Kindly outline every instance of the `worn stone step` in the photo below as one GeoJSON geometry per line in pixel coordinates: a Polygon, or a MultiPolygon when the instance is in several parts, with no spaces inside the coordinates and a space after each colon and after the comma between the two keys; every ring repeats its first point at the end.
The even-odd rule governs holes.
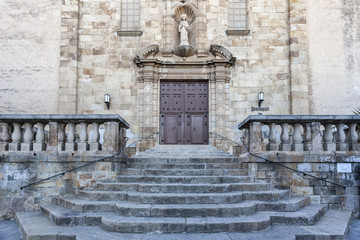
{"type": "MultiPolygon", "coordinates": [[[[75,197],[58,197],[57,200],[57,204],[61,206],[77,212],[115,212],[116,208],[116,204],[119,200],[115,201],[113,200],[115,199],[110,197],[112,196],[107,195],[111,200],[96,201],[92,200],[83,199],[75,197]]],[[[126,198],[126,193],[123,193],[126,198]]],[[[112,193],[107,193],[110,194],[112,193]]]]}
{"type": "Polygon", "coordinates": [[[174,183],[170,184],[146,183],[99,183],[95,186],[97,190],[112,191],[133,191],[155,193],[161,192],[164,193],[213,193],[217,192],[218,193],[236,191],[264,191],[273,189],[271,184],[267,183],[233,183],[211,184],[190,184],[174,183]]]}
{"type": "Polygon", "coordinates": [[[117,177],[116,182],[130,182],[135,183],[139,182],[156,183],[173,183],[196,184],[211,184],[230,183],[253,182],[252,178],[248,176],[145,176],[130,175],[126,176],[121,176],[117,177]]]}
{"type": "Polygon", "coordinates": [[[170,157],[162,155],[160,156],[150,156],[139,158],[141,157],[133,157],[128,160],[128,163],[141,163],[148,164],[146,163],[157,164],[184,164],[184,165],[188,164],[209,163],[241,163],[238,157],[206,157],[208,158],[200,157],[189,157],[183,158],[181,153],[175,155],[170,157]]]}
{"type": "MultiPolygon", "coordinates": [[[[135,203],[164,204],[206,204],[213,203],[211,204],[230,203],[238,203],[247,200],[270,201],[275,201],[291,197],[291,191],[287,190],[275,190],[277,189],[269,191],[238,191],[223,193],[147,193],[141,192],[119,191],[84,190],[78,190],[78,196],[86,199],[99,201],[109,201],[115,199],[119,201],[127,201],[135,203]]],[[[66,198],[62,197],[61,199],[67,199],[68,202],[71,198],[66,198]]],[[[98,205],[99,211],[108,211],[106,210],[102,210],[98,205]]],[[[88,208],[94,207],[89,201],[90,206],[88,208]]],[[[81,209],[81,205],[80,207],[71,209],[81,209]]],[[[60,204],[64,206],[66,205],[60,204]]]]}
{"type": "Polygon", "coordinates": [[[216,175],[218,176],[222,175],[239,176],[246,176],[247,174],[247,170],[245,169],[207,169],[203,170],[195,169],[170,169],[166,170],[162,169],[122,169],[119,171],[119,175],[153,175],[157,176],[158,175],[179,176],[209,176],[216,175]]]}
{"type": "Polygon", "coordinates": [[[126,240],[130,239],[157,240],[163,240],[176,239],[181,240],[190,239],[194,240],[213,239],[225,240],[236,239],[259,240],[259,239],[276,240],[294,240],[317,239],[336,240],[345,239],[352,213],[349,211],[338,211],[330,210],[315,225],[309,226],[295,226],[273,225],[267,231],[253,232],[202,233],[181,233],[173,234],[157,232],[153,232],[142,234],[109,232],[102,229],[98,226],[57,226],[43,215],[38,212],[23,212],[15,214],[15,218],[21,230],[24,239],[47,239],[86,240],[105,240],[109,239],[126,240]]]}
{"type": "Polygon", "coordinates": [[[181,233],[185,232],[189,233],[204,232],[202,233],[213,232],[243,232],[260,231],[268,229],[270,226],[270,217],[265,215],[257,215],[237,217],[225,218],[210,217],[206,218],[165,218],[143,217],[124,217],[114,214],[115,215],[103,217],[101,226],[104,230],[116,232],[131,233],[156,232],[167,233],[181,233]]]}
{"type": "Polygon", "coordinates": [[[157,163],[159,164],[153,163],[129,163],[128,165],[127,163],[127,168],[142,169],[238,169],[243,168],[241,163],[198,163],[184,164],[164,163],[157,163]]]}
{"type": "Polygon", "coordinates": [[[122,203],[116,204],[116,211],[119,215],[128,217],[132,216],[137,217],[234,217],[248,215],[253,215],[257,211],[284,211],[288,212],[292,211],[296,211],[309,204],[309,198],[296,198],[292,199],[288,199],[279,201],[268,202],[256,201],[245,201],[240,203],[230,204],[144,204],[122,203]]]}
{"type": "Polygon", "coordinates": [[[96,225],[100,225],[102,216],[106,215],[106,212],[78,212],[64,207],[59,205],[51,204],[40,204],[40,212],[50,220],[59,226],[77,226],[86,225],[91,226],[96,225]]]}

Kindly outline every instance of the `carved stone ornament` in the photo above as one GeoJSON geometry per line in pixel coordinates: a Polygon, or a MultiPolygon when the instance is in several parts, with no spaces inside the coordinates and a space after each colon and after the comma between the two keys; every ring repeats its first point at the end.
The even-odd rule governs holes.
{"type": "Polygon", "coordinates": [[[151,44],[153,45],[149,45],[140,50],[134,58],[134,63],[139,63],[141,59],[147,58],[147,57],[151,55],[155,56],[159,51],[159,45],[157,44],[151,44]]]}

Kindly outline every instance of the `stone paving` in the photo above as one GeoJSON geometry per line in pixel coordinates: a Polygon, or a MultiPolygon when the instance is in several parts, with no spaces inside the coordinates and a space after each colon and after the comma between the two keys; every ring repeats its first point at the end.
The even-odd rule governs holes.
{"type": "MultiPolygon", "coordinates": [[[[187,239],[198,240],[202,239],[213,240],[226,240],[247,239],[262,238],[266,237],[266,239],[293,239],[292,235],[296,227],[288,227],[284,228],[281,226],[273,226],[271,231],[264,232],[260,233],[250,233],[246,234],[232,233],[225,233],[203,234],[162,234],[164,235],[156,234],[124,234],[106,233],[110,236],[101,236],[97,234],[99,233],[89,231],[87,237],[86,235],[83,237],[88,238],[107,239],[107,237],[113,237],[117,239],[128,239],[151,240],[160,240],[164,239],[169,240],[180,240],[187,239]]],[[[23,240],[20,233],[19,229],[15,221],[0,221],[0,240],[23,240]]],[[[360,240],[360,219],[353,219],[346,240],[360,240]]]]}

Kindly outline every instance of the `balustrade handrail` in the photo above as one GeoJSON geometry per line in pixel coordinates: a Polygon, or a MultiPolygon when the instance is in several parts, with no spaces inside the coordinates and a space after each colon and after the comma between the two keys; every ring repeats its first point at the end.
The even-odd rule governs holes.
{"type": "Polygon", "coordinates": [[[45,123],[52,122],[68,122],[79,123],[87,121],[96,122],[101,123],[109,121],[119,123],[120,126],[126,128],[124,129],[129,129],[130,125],[120,116],[116,114],[0,114],[0,122],[8,123],[31,122],[29,123],[47,122],[45,123]]]}
{"type": "Polygon", "coordinates": [[[324,124],[329,123],[352,123],[356,121],[360,123],[360,115],[252,115],[248,117],[237,126],[241,130],[250,126],[248,125],[254,122],[269,123],[304,123],[319,122],[324,124]]]}
{"type": "Polygon", "coordinates": [[[99,162],[116,157],[117,156],[124,152],[125,147],[126,149],[126,144],[128,140],[128,136],[123,139],[125,140],[119,152],[111,156],[106,157],[96,160],[90,162],[85,164],[78,167],[73,168],[62,172],[54,175],[47,178],[42,179],[26,185],[19,188],[21,190],[28,187],[33,186],[56,177],[65,175],[67,173],[72,172],[79,169],[90,165],[95,163],[99,162]]]}
{"type": "Polygon", "coordinates": [[[234,143],[241,147],[244,147],[246,150],[250,155],[263,160],[266,162],[268,162],[282,167],[292,171],[304,175],[302,176],[307,176],[318,180],[321,181],[346,189],[346,186],[341,185],[336,183],[331,182],[323,178],[320,178],[310,174],[292,168],[280,163],[278,163],[268,159],[252,153],[243,140],[243,138],[240,138],[241,141],[243,145],[242,145],[237,142],[233,140],[216,133],[209,132],[209,134],[218,136],[229,141],[234,143]]]}
{"type": "Polygon", "coordinates": [[[95,163],[99,162],[116,157],[125,152],[125,149],[128,148],[134,144],[138,142],[146,140],[146,141],[150,140],[148,139],[154,135],[160,134],[157,132],[149,135],[144,138],[142,138],[133,142],[127,146],[126,145],[128,141],[129,138],[127,137],[124,138],[125,141],[120,150],[118,153],[111,156],[106,157],[96,160],[90,162],[85,164],[78,167],[73,168],[54,175],[47,178],[42,179],[26,185],[19,188],[22,189],[38,184],[56,177],[65,175],[67,173],[72,172],[79,169],[90,165],[95,163]]]}

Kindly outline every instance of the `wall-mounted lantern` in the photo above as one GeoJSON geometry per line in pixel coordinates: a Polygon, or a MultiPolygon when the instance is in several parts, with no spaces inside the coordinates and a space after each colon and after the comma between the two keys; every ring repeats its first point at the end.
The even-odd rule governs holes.
{"type": "Polygon", "coordinates": [[[104,99],[105,104],[106,104],[108,110],[110,107],[110,95],[109,94],[105,94],[104,99]]]}
{"type": "Polygon", "coordinates": [[[259,107],[261,107],[261,105],[264,100],[264,93],[262,92],[261,91],[258,95],[259,107]]]}

